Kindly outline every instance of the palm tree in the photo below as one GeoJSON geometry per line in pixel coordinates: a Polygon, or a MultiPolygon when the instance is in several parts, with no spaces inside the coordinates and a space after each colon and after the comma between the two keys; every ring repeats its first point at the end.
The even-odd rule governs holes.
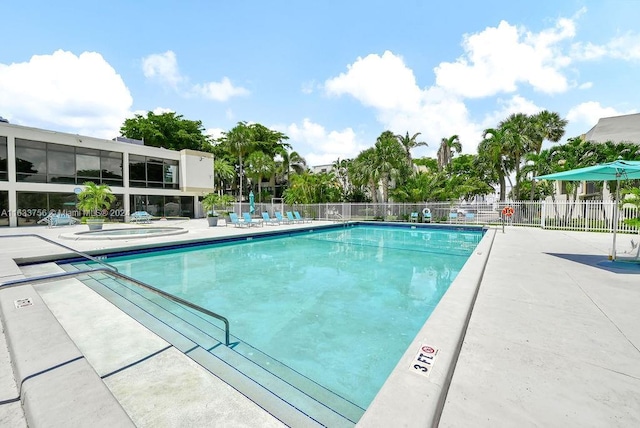
{"type": "MultiPolygon", "coordinates": [[[[519,195],[519,185],[521,178],[520,170],[523,158],[525,154],[531,152],[533,145],[531,135],[533,135],[533,122],[526,114],[520,113],[512,114],[505,120],[499,124],[499,128],[502,130],[504,155],[510,160],[509,164],[512,165],[515,171],[516,183],[513,191],[515,195],[519,195]]],[[[508,175],[511,170],[506,171],[508,175]]]]}
{"type": "Polygon", "coordinates": [[[388,202],[388,195],[391,178],[402,170],[402,165],[406,158],[406,145],[404,148],[396,137],[389,131],[384,131],[378,138],[374,147],[374,163],[373,167],[376,171],[376,175],[380,177],[382,192],[382,198],[383,202],[388,202]]]}
{"type": "Polygon", "coordinates": [[[443,170],[450,164],[452,159],[455,152],[460,153],[462,148],[458,135],[453,135],[448,138],[442,138],[440,146],[437,153],[438,166],[439,170],[443,170]]]}
{"type": "Polygon", "coordinates": [[[254,151],[246,158],[247,166],[247,175],[256,181],[258,185],[258,190],[259,202],[261,202],[262,192],[261,185],[263,178],[271,176],[275,170],[275,163],[273,158],[260,151],[254,151]]]}
{"type": "Polygon", "coordinates": [[[234,128],[223,134],[222,140],[228,147],[232,154],[236,155],[239,160],[239,201],[242,202],[243,190],[243,178],[244,174],[243,167],[243,158],[247,155],[250,150],[253,139],[252,131],[247,122],[238,122],[234,128]]]}
{"type": "MultiPolygon", "coordinates": [[[[505,133],[503,129],[486,128],[483,133],[483,140],[478,147],[478,162],[486,169],[493,171],[497,176],[499,188],[500,198],[502,202],[506,200],[506,186],[505,177],[508,177],[508,171],[505,161],[507,162],[505,148],[505,133]]],[[[509,177],[510,184],[512,184],[509,177]]]]}
{"type": "Polygon", "coordinates": [[[214,161],[214,176],[216,179],[218,186],[218,194],[220,195],[224,192],[225,184],[228,181],[233,179],[235,175],[235,169],[233,165],[224,159],[220,158],[221,159],[216,158],[214,161]]]}
{"type": "Polygon", "coordinates": [[[428,146],[427,142],[420,142],[416,141],[417,137],[422,134],[419,132],[410,137],[407,130],[405,137],[399,134],[394,136],[401,145],[404,150],[405,155],[408,166],[413,170],[413,164],[411,152],[412,149],[421,146],[428,146]]]}
{"type": "Polygon", "coordinates": [[[348,175],[349,167],[352,161],[351,159],[342,159],[338,158],[332,165],[332,169],[342,189],[343,200],[345,199],[350,192],[349,186],[350,184],[348,175]]]}
{"type": "MultiPolygon", "coordinates": [[[[556,143],[562,138],[565,133],[565,128],[568,123],[568,121],[560,117],[558,113],[554,112],[549,112],[548,110],[544,110],[531,117],[533,124],[532,146],[531,148],[533,153],[537,155],[541,153],[543,143],[545,139],[550,141],[556,143]]],[[[532,180],[531,184],[530,201],[534,199],[536,181],[532,180]]]]}
{"type": "Polygon", "coordinates": [[[116,200],[116,197],[111,191],[110,187],[105,184],[98,185],[92,182],[85,182],[84,184],[85,188],[78,194],[78,199],[77,206],[81,211],[90,213],[89,216],[103,217],[101,210],[108,210],[113,202],[116,200]]]}
{"type": "Polygon", "coordinates": [[[379,177],[378,172],[374,167],[376,156],[374,148],[372,147],[359,153],[359,154],[351,164],[349,171],[349,178],[352,183],[357,186],[363,186],[369,189],[372,201],[374,204],[378,202],[378,187],[379,177]]]}

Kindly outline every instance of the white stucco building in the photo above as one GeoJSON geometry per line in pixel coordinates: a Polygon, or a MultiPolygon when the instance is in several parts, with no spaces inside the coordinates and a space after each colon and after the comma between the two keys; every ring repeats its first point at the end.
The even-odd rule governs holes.
{"type": "Polygon", "coordinates": [[[109,140],[33,128],[0,122],[0,226],[13,226],[32,225],[51,211],[62,211],[78,215],[75,206],[78,193],[82,190],[85,182],[108,184],[117,199],[107,214],[114,221],[124,221],[131,212],[144,210],[155,216],[180,216],[193,218],[201,216],[198,197],[213,191],[213,154],[190,150],[177,151],[146,146],[140,141],[121,138],[109,140]]]}

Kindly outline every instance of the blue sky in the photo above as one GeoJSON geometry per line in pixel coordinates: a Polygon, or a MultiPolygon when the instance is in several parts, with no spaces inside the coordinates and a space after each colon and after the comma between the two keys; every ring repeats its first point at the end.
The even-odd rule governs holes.
{"type": "Polygon", "coordinates": [[[466,1],[449,2],[356,0],[350,1],[161,1],[58,2],[2,0],[2,44],[0,48],[0,114],[15,124],[113,139],[124,120],[136,113],[174,111],[188,119],[200,120],[213,136],[230,129],[239,121],[257,122],[287,134],[293,147],[313,166],[352,156],[372,145],[384,129],[403,134],[419,132],[429,147],[417,149],[413,156],[434,156],[441,138],[459,134],[465,153],[475,153],[483,128],[492,127],[513,112],[534,113],[543,109],[555,111],[569,120],[566,137],[575,137],[589,130],[602,117],[638,112],[640,88],[640,33],[636,24],[640,13],[640,1],[466,1]]]}

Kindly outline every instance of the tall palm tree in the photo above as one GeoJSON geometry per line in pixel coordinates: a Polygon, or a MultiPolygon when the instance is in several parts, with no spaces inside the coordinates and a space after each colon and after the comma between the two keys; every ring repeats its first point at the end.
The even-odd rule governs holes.
{"type": "Polygon", "coordinates": [[[239,201],[242,202],[243,192],[243,178],[244,174],[243,165],[243,158],[249,153],[253,140],[253,134],[252,130],[245,120],[237,123],[237,125],[229,131],[225,133],[223,133],[222,140],[228,147],[231,152],[239,158],[239,201]]]}
{"type": "Polygon", "coordinates": [[[271,176],[275,170],[275,163],[272,157],[260,151],[255,151],[248,155],[246,160],[247,164],[247,175],[256,181],[258,185],[258,201],[262,203],[262,190],[261,185],[263,178],[271,176]]]}
{"type": "Polygon", "coordinates": [[[374,204],[378,202],[378,187],[379,177],[378,172],[374,166],[376,158],[375,149],[371,147],[359,153],[358,155],[351,164],[349,171],[350,182],[357,186],[362,186],[369,189],[372,201],[374,204]]]}
{"type": "Polygon", "coordinates": [[[438,168],[441,172],[443,170],[450,164],[453,157],[454,153],[460,153],[462,148],[458,135],[453,135],[448,138],[442,138],[437,154],[438,168]]]}
{"type": "MultiPolygon", "coordinates": [[[[548,110],[544,110],[529,118],[533,121],[531,140],[532,145],[531,152],[537,155],[541,153],[543,143],[545,139],[550,141],[556,143],[565,135],[565,128],[569,121],[561,118],[559,114],[555,112],[549,112],[548,110]]],[[[536,181],[532,180],[531,184],[530,201],[534,199],[536,181]]]]}
{"type": "Polygon", "coordinates": [[[388,195],[390,182],[393,176],[400,172],[406,159],[406,153],[405,149],[394,135],[389,131],[384,131],[378,138],[375,144],[374,149],[375,156],[374,161],[374,167],[376,171],[376,175],[380,177],[382,192],[382,198],[383,202],[388,202],[388,195]]]}
{"type": "Polygon", "coordinates": [[[343,199],[350,193],[349,184],[349,179],[348,175],[349,167],[352,161],[351,159],[342,159],[338,158],[332,165],[332,170],[342,189],[343,199]]]}
{"type": "Polygon", "coordinates": [[[510,178],[508,175],[509,170],[507,167],[508,158],[506,158],[506,146],[505,142],[506,138],[504,130],[500,128],[486,128],[483,133],[483,139],[478,148],[478,161],[484,168],[495,172],[498,181],[499,189],[500,201],[506,201],[506,183],[505,178],[509,178],[510,183],[513,188],[510,178]]]}
{"type": "Polygon", "coordinates": [[[408,166],[413,170],[413,162],[411,152],[411,150],[417,147],[422,146],[428,146],[427,142],[419,142],[415,139],[422,134],[419,132],[414,134],[410,138],[408,130],[404,136],[399,134],[394,136],[401,145],[404,150],[405,155],[408,166]]]}
{"type": "Polygon", "coordinates": [[[511,114],[511,115],[499,124],[503,137],[504,153],[510,160],[509,164],[512,165],[515,172],[516,183],[513,189],[515,195],[519,195],[519,186],[521,178],[520,169],[524,155],[532,151],[532,141],[531,136],[533,133],[533,121],[525,114],[521,113],[511,114]]]}
{"type": "Polygon", "coordinates": [[[224,192],[225,184],[228,181],[233,179],[235,175],[235,169],[233,165],[226,160],[221,158],[216,158],[214,161],[214,178],[216,179],[218,187],[218,193],[220,196],[224,192]]]}

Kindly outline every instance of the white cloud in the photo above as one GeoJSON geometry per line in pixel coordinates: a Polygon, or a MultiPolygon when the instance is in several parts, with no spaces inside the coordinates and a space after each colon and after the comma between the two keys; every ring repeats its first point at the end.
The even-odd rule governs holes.
{"type": "Polygon", "coordinates": [[[589,89],[593,87],[593,82],[585,82],[578,86],[578,89],[585,90],[585,89],[589,89]]]}
{"type": "Polygon", "coordinates": [[[217,101],[224,102],[235,96],[245,96],[250,94],[250,91],[240,86],[234,86],[229,78],[225,76],[219,83],[215,81],[195,84],[190,83],[188,78],[182,75],[179,69],[176,54],[170,50],[160,54],[152,54],[142,59],[142,65],[144,76],[151,79],[167,85],[174,90],[184,96],[199,96],[217,101]]]}
{"type": "Polygon", "coordinates": [[[234,96],[245,96],[251,94],[248,90],[242,87],[237,87],[232,84],[229,78],[225,77],[219,82],[209,82],[202,85],[194,85],[192,90],[196,93],[213,100],[224,102],[234,96]]]}
{"type": "Polygon", "coordinates": [[[418,107],[420,96],[420,90],[416,83],[413,71],[406,66],[402,58],[389,51],[385,51],[382,56],[371,54],[363,58],[359,58],[352,64],[347,66],[348,71],[326,81],[324,86],[330,95],[339,95],[348,94],[358,99],[365,105],[381,109],[412,109],[418,107]]]}
{"type": "Polygon", "coordinates": [[[576,43],[572,45],[572,56],[577,60],[587,61],[594,60],[598,60],[606,57],[615,59],[626,60],[640,60],[640,34],[632,33],[628,33],[614,38],[602,45],[598,45],[590,42],[584,43],[576,43]]]}
{"type": "Polygon", "coordinates": [[[217,139],[223,136],[223,133],[227,132],[226,130],[219,128],[209,128],[205,130],[205,134],[215,139],[217,139]]]}
{"type": "Polygon", "coordinates": [[[290,138],[288,142],[300,153],[304,156],[306,161],[309,166],[322,165],[332,163],[338,159],[352,158],[358,155],[358,153],[370,146],[359,141],[355,133],[351,128],[347,128],[341,131],[327,131],[324,127],[305,118],[301,124],[292,123],[284,131],[290,138]]]}
{"type": "Polygon", "coordinates": [[[484,117],[482,124],[483,129],[496,127],[498,123],[502,121],[512,114],[519,113],[523,113],[529,115],[534,115],[544,109],[538,106],[533,102],[519,95],[515,95],[507,100],[500,99],[497,101],[499,108],[484,117]]]}
{"type": "Polygon", "coordinates": [[[599,119],[602,118],[634,113],[635,113],[635,110],[619,111],[612,107],[604,107],[599,102],[593,101],[589,101],[580,104],[570,109],[566,116],[567,120],[588,126],[592,126],[596,125],[599,119]]]}
{"type": "Polygon", "coordinates": [[[315,80],[310,80],[312,81],[304,82],[301,87],[301,92],[304,94],[312,94],[315,90],[317,84],[315,80]]]}
{"type": "Polygon", "coordinates": [[[562,54],[558,45],[562,42],[575,36],[575,25],[571,19],[560,19],[554,28],[544,30],[539,33],[531,33],[503,21],[496,27],[489,27],[479,33],[464,36],[463,46],[465,54],[453,62],[444,62],[435,68],[436,80],[437,85],[459,95],[471,98],[491,96],[503,92],[515,92],[519,83],[527,83],[537,90],[546,93],[558,93],[566,91],[570,85],[560,70],[570,64],[570,58],[562,54]]]}
{"type": "Polygon", "coordinates": [[[378,121],[386,128],[397,134],[422,132],[419,139],[429,144],[428,148],[417,148],[413,155],[417,157],[428,155],[435,156],[441,139],[457,133],[461,138],[464,152],[474,151],[478,141],[481,129],[470,121],[467,108],[459,97],[439,87],[434,87],[423,90],[418,87],[412,70],[405,65],[402,58],[387,50],[382,56],[373,54],[363,58],[358,58],[355,63],[349,66],[347,72],[327,81],[325,87],[328,93],[336,95],[349,94],[364,104],[376,108],[378,121]]]}
{"type": "Polygon", "coordinates": [[[8,64],[0,64],[0,110],[12,123],[58,130],[106,138],[112,138],[117,135],[124,118],[130,116],[130,108],[133,101],[130,93],[122,79],[100,54],[95,52],[85,52],[77,56],[70,52],[59,50],[50,55],[34,55],[28,62],[8,64]]]}
{"type": "Polygon", "coordinates": [[[178,67],[176,56],[174,52],[170,50],[161,54],[153,54],[143,58],[142,63],[144,76],[151,79],[156,79],[175,88],[184,80],[180,73],[178,67]]]}

